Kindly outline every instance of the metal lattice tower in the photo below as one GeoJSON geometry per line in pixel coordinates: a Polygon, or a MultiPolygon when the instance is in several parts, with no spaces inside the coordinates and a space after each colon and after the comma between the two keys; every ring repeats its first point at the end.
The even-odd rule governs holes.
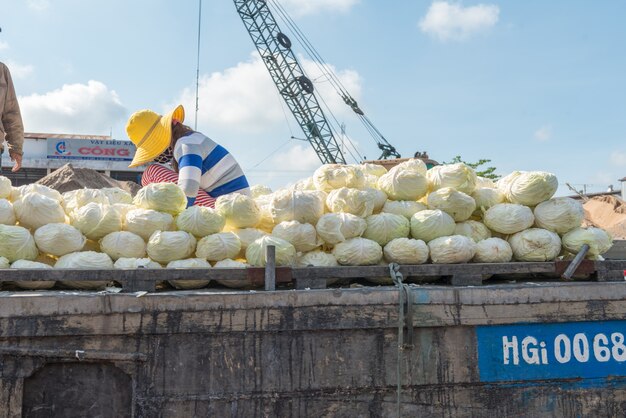
{"type": "Polygon", "coordinates": [[[314,86],[310,79],[306,77],[303,71],[291,49],[291,40],[281,32],[265,0],[234,0],[238,12],[260,55],[281,95],[290,109],[322,163],[347,163],[320,106],[314,94],[314,86]]]}

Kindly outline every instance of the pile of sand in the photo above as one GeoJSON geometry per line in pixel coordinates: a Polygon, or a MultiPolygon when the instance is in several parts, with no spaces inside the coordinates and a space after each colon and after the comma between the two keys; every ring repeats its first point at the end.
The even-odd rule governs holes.
{"type": "Polygon", "coordinates": [[[98,189],[103,188],[118,187],[129,192],[133,195],[141,188],[137,183],[126,181],[118,181],[96,171],[88,168],[78,168],[74,167],[70,164],[65,164],[54,172],[39,180],[36,183],[50,187],[62,193],[73,190],[85,188],[94,188],[98,189]]]}
{"type": "Polygon", "coordinates": [[[585,224],[605,229],[608,232],[616,239],[626,239],[626,203],[620,199],[612,195],[605,195],[592,198],[584,203],[585,219],[585,224]]]}

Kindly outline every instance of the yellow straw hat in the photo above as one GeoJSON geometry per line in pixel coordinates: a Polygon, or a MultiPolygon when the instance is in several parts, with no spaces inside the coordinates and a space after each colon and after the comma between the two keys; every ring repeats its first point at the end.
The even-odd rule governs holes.
{"type": "Polygon", "coordinates": [[[170,144],[171,140],[171,130],[173,118],[183,123],[185,115],[183,106],[179,105],[171,112],[162,116],[150,110],[141,110],[134,113],[127,122],[126,129],[128,136],[135,145],[137,149],[134,157],[129,167],[137,167],[152,161],[164,151],[165,151],[170,144]]]}

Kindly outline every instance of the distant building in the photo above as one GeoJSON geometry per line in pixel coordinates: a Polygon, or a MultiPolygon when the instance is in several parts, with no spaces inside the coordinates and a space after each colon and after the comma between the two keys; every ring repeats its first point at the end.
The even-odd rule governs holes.
{"type": "Polygon", "coordinates": [[[110,136],[33,133],[25,133],[24,152],[22,169],[16,173],[10,171],[13,164],[10,159],[6,150],[2,157],[2,175],[11,179],[15,186],[32,183],[49,174],[63,165],[69,163],[76,167],[88,168],[96,170],[118,180],[139,182],[140,176],[145,168],[127,168],[132,159],[135,151],[134,145],[129,141],[114,140],[110,136]]]}

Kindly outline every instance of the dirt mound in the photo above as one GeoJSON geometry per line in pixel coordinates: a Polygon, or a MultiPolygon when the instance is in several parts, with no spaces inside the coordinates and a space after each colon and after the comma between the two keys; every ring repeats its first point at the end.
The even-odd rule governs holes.
{"type": "Polygon", "coordinates": [[[85,188],[94,188],[98,189],[102,188],[119,187],[129,192],[133,195],[139,190],[140,186],[136,183],[125,181],[118,181],[96,171],[91,169],[74,167],[70,164],[66,164],[52,173],[37,181],[37,183],[50,187],[62,193],[73,190],[85,188]]]}
{"type": "Polygon", "coordinates": [[[616,239],[626,239],[626,203],[617,197],[610,195],[596,196],[584,203],[585,220],[585,224],[605,229],[616,239]]]}

